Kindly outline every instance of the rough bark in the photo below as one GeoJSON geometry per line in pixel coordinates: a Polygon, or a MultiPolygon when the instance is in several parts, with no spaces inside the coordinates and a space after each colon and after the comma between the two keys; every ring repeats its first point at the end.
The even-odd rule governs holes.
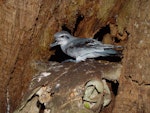
{"type": "Polygon", "coordinates": [[[135,0],[132,5],[131,15],[129,19],[129,24],[128,22],[127,28],[130,33],[130,34],[126,48],[124,52],[123,67],[122,75],[120,79],[119,93],[116,99],[116,103],[113,112],[114,113],[118,112],[123,113],[131,112],[132,113],[149,113],[150,111],[150,77],[149,72],[150,72],[149,68],[150,64],[150,42],[150,15],[147,11],[150,7],[148,4],[150,4],[150,0],[146,1],[135,0]]]}
{"type": "Polygon", "coordinates": [[[93,37],[101,28],[110,23],[112,23],[118,26],[117,28],[118,34],[122,35],[125,28],[127,32],[129,32],[130,36],[127,41],[122,43],[126,43],[126,47],[124,53],[123,63],[123,67],[122,75],[120,79],[119,93],[117,97],[115,106],[113,112],[116,113],[125,112],[131,110],[131,112],[143,112],[148,113],[150,110],[148,107],[150,102],[149,97],[150,92],[149,88],[149,84],[150,79],[149,74],[149,42],[150,32],[149,27],[150,15],[148,11],[150,7],[149,4],[149,0],[145,1],[137,0],[129,1],[131,0],[98,0],[92,1],[88,0],[62,0],[64,1],[56,0],[1,0],[0,3],[0,102],[0,112],[13,112],[20,103],[22,98],[26,91],[30,81],[35,72],[32,68],[32,60],[48,60],[53,53],[53,51],[49,51],[49,45],[53,39],[53,35],[56,31],[60,31],[62,27],[64,29],[68,28],[75,36],[86,37],[93,37]],[[78,22],[77,22],[79,17],[85,17],[78,22]]]}

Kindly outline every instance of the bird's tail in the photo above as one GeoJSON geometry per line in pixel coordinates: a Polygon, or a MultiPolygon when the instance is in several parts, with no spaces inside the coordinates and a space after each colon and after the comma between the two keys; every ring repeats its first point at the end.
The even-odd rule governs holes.
{"type": "Polygon", "coordinates": [[[115,56],[122,57],[123,56],[122,51],[123,50],[117,50],[110,48],[106,48],[108,49],[104,49],[104,54],[107,56],[115,56]]]}
{"type": "Polygon", "coordinates": [[[103,44],[105,48],[112,48],[122,50],[124,49],[124,47],[119,45],[115,45],[107,44],[103,44]]]}
{"type": "Polygon", "coordinates": [[[114,49],[117,50],[123,50],[125,48],[122,46],[114,46],[114,49]]]}
{"type": "Polygon", "coordinates": [[[118,54],[118,51],[111,49],[106,49],[105,48],[104,53],[112,55],[118,54]]]}

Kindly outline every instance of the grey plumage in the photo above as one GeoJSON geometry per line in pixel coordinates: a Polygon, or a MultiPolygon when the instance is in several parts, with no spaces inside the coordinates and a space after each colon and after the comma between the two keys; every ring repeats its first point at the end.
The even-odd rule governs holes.
{"type": "Polygon", "coordinates": [[[104,57],[106,56],[115,55],[119,53],[115,50],[113,49],[115,48],[122,47],[120,46],[116,46],[109,44],[104,44],[99,41],[96,40],[91,38],[80,38],[72,36],[71,34],[66,31],[60,31],[62,32],[57,32],[55,35],[54,33],[55,43],[54,43],[49,46],[53,47],[59,45],[60,45],[61,48],[64,53],[76,59],[75,62],[85,61],[88,58],[94,58],[102,56],[104,57]]]}

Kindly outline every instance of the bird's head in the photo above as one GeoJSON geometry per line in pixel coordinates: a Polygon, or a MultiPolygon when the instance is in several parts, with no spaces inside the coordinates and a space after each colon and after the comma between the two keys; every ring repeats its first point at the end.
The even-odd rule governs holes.
{"type": "Polygon", "coordinates": [[[51,44],[51,48],[52,47],[59,45],[62,46],[67,44],[75,38],[71,35],[71,34],[66,31],[60,31],[62,32],[58,32],[54,34],[55,42],[51,44]]]}

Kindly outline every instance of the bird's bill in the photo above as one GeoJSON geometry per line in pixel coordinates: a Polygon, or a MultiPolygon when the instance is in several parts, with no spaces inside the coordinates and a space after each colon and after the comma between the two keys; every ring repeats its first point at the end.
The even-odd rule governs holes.
{"type": "Polygon", "coordinates": [[[59,45],[57,41],[55,42],[54,42],[51,44],[50,45],[51,48],[56,46],[59,45]]]}

